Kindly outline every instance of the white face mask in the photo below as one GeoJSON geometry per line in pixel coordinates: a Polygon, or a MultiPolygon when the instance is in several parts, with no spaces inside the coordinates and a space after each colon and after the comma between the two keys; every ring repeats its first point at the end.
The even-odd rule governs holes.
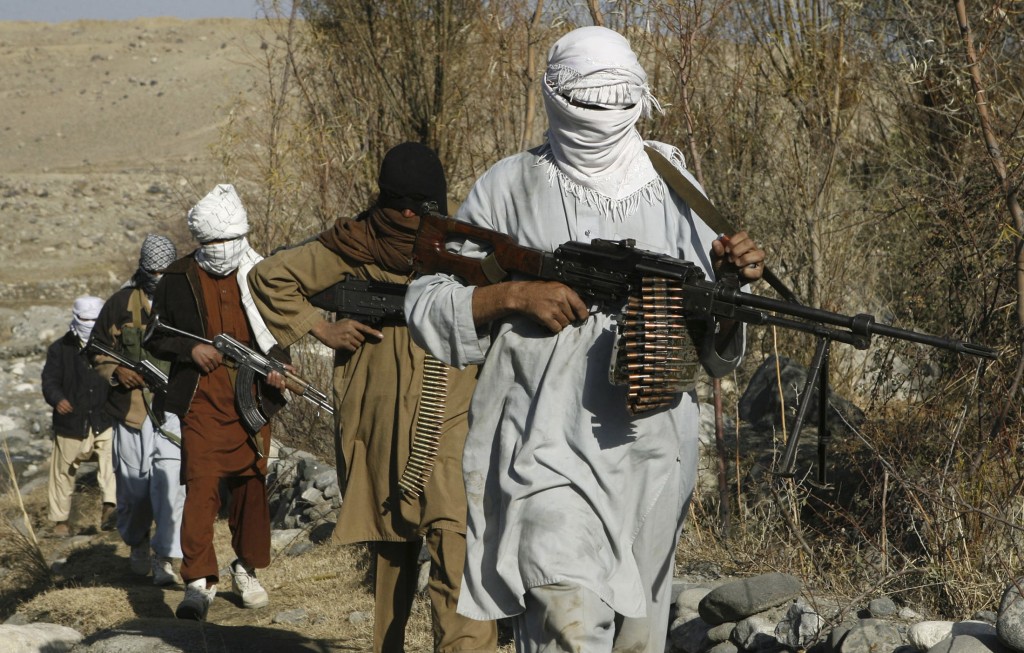
{"type": "Polygon", "coordinates": [[[202,244],[195,256],[198,265],[207,272],[216,276],[226,276],[237,269],[245,252],[249,249],[249,245],[245,237],[241,237],[230,240],[219,242],[202,244]]]}
{"type": "Polygon", "coordinates": [[[92,331],[95,324],[95,320],[86,320],[75,317],[71,323],[70,328],[78,337],[83,345],[89,340],[92,331]]]}

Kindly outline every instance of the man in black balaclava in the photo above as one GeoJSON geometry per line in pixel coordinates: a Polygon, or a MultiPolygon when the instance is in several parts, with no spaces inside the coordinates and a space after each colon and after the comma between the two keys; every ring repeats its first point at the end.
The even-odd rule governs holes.
{"type": "Polygon", "coordinates": [[[372,207],[354,219],[342,218],[311,243],[277,253],[257,264],[248,277],[252,296],[267,325],[283,347],[310,333],[336,351],[333,387],[336,424],[336,450],[344,495],[334,537],[342,543],[372,542],[377,558],[374,651],[405,651],[404,632],[417,586],[418,557],[424,538],[432,560],[427,591],[431,601],[436,651],[495,651],[498,642],[494,621],[476,621],[455,613],[465,554],[465,491],[460,463],[469,401],[475,386],[475,369],[455,370],[432,358],[411,341],[401,313],[371,325],[353,318],[327,322],[308,298],[347,278],[390,283],[396,293],[403,293],[412,275],[411,254],[424,202],[433,202],[440,213],[447,213],[447,186],[442,165],[434,152],[419,143],[405,143],[392,148],[383,159],[379,177],[379,195],[372,207]]]}

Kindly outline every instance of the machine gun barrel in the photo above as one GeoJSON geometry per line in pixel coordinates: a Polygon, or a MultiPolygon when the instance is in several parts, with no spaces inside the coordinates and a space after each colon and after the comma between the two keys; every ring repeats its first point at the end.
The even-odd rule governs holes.
{"type": "MultiPolygon", "coordinates": [[[[866,350],[872,335],[877,335],[899,339],[988,359],[995,359],[998,353],[992,348],[979,344],[945,338],[876,322],[874,316],[868,314],[846,315],[809,307],[792,302],[773,299],[747,293],[716,283],[714,290],[715,298],[732,305],[751,307],[800,318],[811,323],[835,326],[846,330],[853,338],[832,338],[866,350]]],[[[787,321],[781,324],[790,328],[799,328],[796,324],[787,321]]]]}

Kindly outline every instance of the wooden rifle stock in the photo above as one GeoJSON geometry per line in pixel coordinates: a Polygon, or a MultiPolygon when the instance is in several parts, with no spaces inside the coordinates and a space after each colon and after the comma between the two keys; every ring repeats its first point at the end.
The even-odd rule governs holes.
{"type": "Polygon", "coordinates": [[[467,285],[480,286],[496,283],[507,279],[510,273],[514,272],[542,278],[542,266],[546,253],[539,250],[521,246],[510,236],[446,217],[436,212],[427,212],[422,215],[413,253],[413,269],[422,276],[441,272],[453,274],[461,278],[467,285]],[[444,244],[452,237],[461,237],[486,243],[492,251],[489,255],[481,259],[475,259],[448,252],[444,244]]]}

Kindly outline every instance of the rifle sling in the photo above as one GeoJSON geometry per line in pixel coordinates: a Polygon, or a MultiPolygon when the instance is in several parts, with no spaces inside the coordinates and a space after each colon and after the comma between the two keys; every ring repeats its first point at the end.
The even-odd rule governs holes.
{"type": "MultiPolygon", "coordinates": [[[[737,231],[701,191],[674,166],[665,156],[649,145],[645,145],[645,150],[653,166],[668,186],[694,210],[707,225],[717,232],[723,234],[733,234],[737,231]]],[[[763,279],[785,299],[794,303],[800,303],[793,292],[765,265],[763,272],[763,279]]]]}
{"type": "Polygon", "coordinates": [[[508,277],[508,272],[502,268],[495,255],[491,253],[481,260],[480,265],[483,272],[487,279],[492,285],[502,281],[508,277]]]}
{"type": "Polygon", "coordinates": [[[181,438],[163,428],[163,422],[158,419],[152,408],[151,404],[144,390],[143,397],[143,403],[146,409],[148,415],[154,428],[157,432],[180,448],[182,444],[181,438]]]}

